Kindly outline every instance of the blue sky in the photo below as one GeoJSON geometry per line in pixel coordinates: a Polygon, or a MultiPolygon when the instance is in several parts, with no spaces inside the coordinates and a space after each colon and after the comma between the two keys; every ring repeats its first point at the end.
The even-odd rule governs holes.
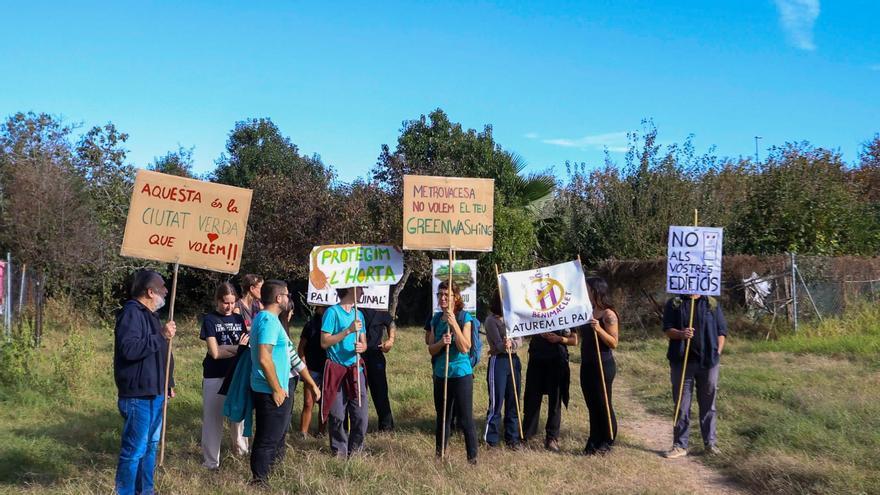
{"type": "Polygon", "coordinates": [[[192,147],[198,172],[211,171],[236,120],[269,116],[306,154],[317,153],[346,180],[365,175],[374,164],[382,143],[395,144],[402,123],[439,107],[468,128],[492,124],[498,144],[522,155],[534,170],[554,167],[560,173],[566,159],[600,166],[606,146],[618,160],[627,131],[639,129],[642,118],[653,118],[663,142],[679,142],[692,132],[698,152],[715,145],[720,156],[754,155],[754,135],[761,135],[761,157],[767,147],[798,139],[837,149],[852,163],[861,144],[880,129],[880,1],[762,0],[733,2],[616,0],[612,1],[334,3],[268,2],[4,2],[0,9],[0,115],[24,111],[48,112],[88,126],[112,122],[129,134],[129,161],[141,167],[178,146],[192,147]]]}

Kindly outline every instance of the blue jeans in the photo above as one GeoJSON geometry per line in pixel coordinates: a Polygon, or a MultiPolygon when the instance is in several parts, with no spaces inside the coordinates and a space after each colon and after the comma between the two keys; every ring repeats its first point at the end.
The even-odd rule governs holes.
{"type": "Polygon", "coordinates": [[[116,475],[116,492],[121,495],[137,494],[148,495],[154,493],[154,474],[157,448],[161,434],[163,395],[158,395],[151,398],[119,398],[118,407],[124,421],[119,458],[116,475]]]}

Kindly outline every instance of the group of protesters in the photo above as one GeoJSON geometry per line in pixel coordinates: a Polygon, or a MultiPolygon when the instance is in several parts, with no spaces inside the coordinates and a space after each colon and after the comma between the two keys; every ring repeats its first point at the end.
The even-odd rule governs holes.
{"type": "MultiPolygon", "coordinates": [[[[287,435],[292,423],[292,404],[298,382],[304,382],[302,410],[297,433],[307,438],[316,405],[320,416],[317,436],[328,436],[331,455],[346,458],[363,451],[368,427],[368,388],[377,413],[379,432],[395,429],[388,392],[385,355],[393,348],[396,328],[389,312],[357,308],[358,288],[337,289],[338,305],[315,308],[294,346],[290,326],[293,305],[287,283],[246,274],[241,280],[241,296],[229,282],[217,286],[213,311],[203,316],[200,336],[207,348],[203,364],[203,414],[201,444],[204,468],[218,470],[224,417],[230,422],[232,454],[250,457],[251,484],[266,486],[271,468],[284,456],[287,435]]],[[[594,313],[585,326],[531,336],[528,346],[529,359],[524,391],[521,385],[521,362],[516,352],[524,345],[522,337],[509,338],[505,327],[499,294],[495,292],[483,327],[488,348],[487,378],[489,402],[482,439],[487,448],[507,447],[516,450],[535,444],[544,395],[548,402],[543,448],[559,453],[562,406],[568,407],[570,378],[569,347],[581,346],[580,384],[589,415],[589,436],[583,451],[586,456],[610,453],[619,432],[611,394],[616,370],[613,352],[620,338],[620,317],[610,298],[608,284],[599,277],[588,277],[586,282],[594,313]],[[523,397],[522,419],[517,406],[519,392],[523,397]]],[[[172,320],[163,325],[155,312],[164,306],[168,291],[160,273],[144,270],[134,274],[130,298],[117,315],[115,330],[114,369],[119,409],[124,421],[116,478],[117,493],[151,493],[165,399],[175,396],[173,376],[166,398],[166,356],[177,327],[172,320]]],[[[728,329],[717,299],[704,296],[675,296],[665,304],[662,328],[669,341],[667,355],[674,402],[680,400],[680,411],[673,429],[673,444],[666,457],[687,456],[692,390],[696,388],[700,428],[706,453],[717,454],[715,403],[720,359],[728,329]],[[693,304],[693,325],[687,325],[693,304]]],[[[425,342],[431,360],[436,417],[435,455],[443,457],[453,426],[463,432],[468,463],[476,464],[479,444],[473,412],[474,346],[479,349],[479,324],[464,308],[459,287],[442,282],[436,294],[439,310],[425,324],[425,342]]]]}

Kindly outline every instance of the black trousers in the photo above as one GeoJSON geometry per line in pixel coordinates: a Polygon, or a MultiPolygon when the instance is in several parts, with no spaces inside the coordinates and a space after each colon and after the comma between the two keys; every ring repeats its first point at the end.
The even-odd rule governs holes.
{"type": "Polygon", "coordinates": [[[562,385],[561,380],[560,366],[568,366],[568,362],[561,359],[535,359],[531,358],[528,363],[524,395],[523,420],[523,435],[528,442],[537,432],[543,395],[548,395],[548,415],[545,427],[546,438],[558,439],[561,425],[561,410],[562,402],[561,389],[562,385]]]}
{"type": "Polygon", "coordinates": [[[616,415],[614,411],[612,397],[612,384],[616,374],[616,364],[613,356],[603,357],[602,363],[603,365],[609,405],[611,409],[611,424],[614,434],[612,438],[608,425],[608,413],[606,409],[599,366],[596,360],[581,362],[580,377],[581,387],[589,414],[589,420],[590,432],[586,447],[594,449],[611,446],[616,438],[618,429],[616,415]]]}
{"type": "Polygon", "coordinates": [[[287,397],[281,406],[276,406],[271,394],[252,392],[255,412],[255,428],[250,460],[252,475],[255,480],[266,481],[271,468],[278,460],[282,459],[285,453],[285,437],[290,424],[292,401],[291,397],[287,397]]]}
{"type": "Polygon", "coordinates": [[[443,390],[444,378],[434,376],[434,400],[436,415],[435,440],[436,453],[440,456],[442,444],[444,449],[448,443],[452,421],[452,411],[455,410],[464,434],[467,454],[467,459],[473,459],[477,457],[478,444],[473,415],[473,374],[461,377],[448,378],[446,411],[445,440],[442,433],[443,417],[443,390]]]}
{"type": "Polygon", "coordinates": [[[377,413],[378,421],[378,431],[384,431],[393,430],[394,424],[389,397],[386,369],[386,359],[384,353],[380,350],[369,350],[361,354],[366,366],[367,382],[371,397],[377,413]]]}

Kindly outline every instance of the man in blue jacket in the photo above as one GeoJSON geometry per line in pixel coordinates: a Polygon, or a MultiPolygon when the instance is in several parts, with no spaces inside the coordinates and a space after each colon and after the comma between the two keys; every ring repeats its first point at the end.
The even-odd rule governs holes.
{"type": "Polygon", "coordinates": [[[115,482],[116,492],[122,495],[138,493],[146,495],[154,493],[154,471],[157,445],[160,439],[165,379],[165,365],[169,340],[175,335],[176,325],[172,320],[163,326],[156,313],[164,304],[168,290],[162,277],[155,271],[142,270],[135,274],[131,289],[131,300],[127,301],[117,315],[114,333],[114,376],[118,391],[118,408],[124,420],[120,451],[115,482]]]}

